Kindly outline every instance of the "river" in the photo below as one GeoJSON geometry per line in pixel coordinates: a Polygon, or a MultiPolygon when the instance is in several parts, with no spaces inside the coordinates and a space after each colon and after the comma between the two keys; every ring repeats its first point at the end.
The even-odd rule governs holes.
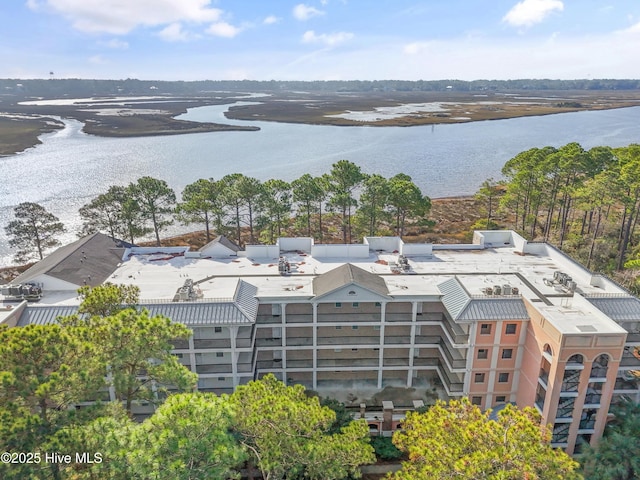
{"type": "MultiPolygon", "coordinates": [[[[66,243],[74,240],[81,223],[77,213],[80,207],[112,185],[125,185],[144,175],[165,179],[179,196],[184,186],[200,178],[220,178],[226,174],[238,172],[264,180],[275,178],[291,181],[307,172],[316,175],[327,173],[335,161],[346,159],[358,164],[365,173],[378,173],[388,178],[401,171],[409,175],[431,198],[473,194],[484,179],[491,177],[499,178],[503,164],[518,153],[533,147],[560,146],[570,142],[578,142],[586,149],[599,145],[622,146],[640,142],[640,107],[444,125],[407,127],[342,127],[266,122],[230,121],[223,116],[229,105],[193,108],[179,119],[260,126],[261,130],[256,132],[219,132],[135,138],[104,138],[84,134],[78,121],[65,119],[65,129],[41,136],[42,144],[17,155],[0,158],[0,266],[13,264],[4,228],[13,217],[13,206],[26,201],[39,203],[61,219],[69,231],[60,239],[66,243]]],[[[177,233],[179,227],[168,233],[177,233]]]]}

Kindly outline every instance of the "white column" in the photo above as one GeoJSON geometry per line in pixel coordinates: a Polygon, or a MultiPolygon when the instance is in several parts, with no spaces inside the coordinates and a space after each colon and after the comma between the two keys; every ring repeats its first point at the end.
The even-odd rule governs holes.
{"type": "Polygon", "coordinates": [[[378,389],[382,389],[382,383],[384,359],[384,352],[385,330],[385,320],[386,306],[387,302],[381,302],[380,322],[379,353],[379,363],[377,387],[378,389]]]}
{"type": "Polygon", "coordinates": [[[317,316],[317,310],[318,306],[316,302],[312,304],[313,312],[313,324],[312,328],[313,344],[313,364],[312,379],[313,389],[316,390],[317,388],[317,334],[317,325],[318,321],[317,316]]]}

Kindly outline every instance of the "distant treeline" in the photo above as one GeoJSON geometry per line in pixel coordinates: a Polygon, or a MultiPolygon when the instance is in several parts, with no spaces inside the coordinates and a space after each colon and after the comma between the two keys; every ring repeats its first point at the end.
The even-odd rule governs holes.
{"type": "Polygon", "coordinates": [[[59,97],[65,95],[75,96],[148,94],[199,95],[212,91],[253,92],[281,92],[292,91],[325,92],[432,91],[459,91],[554,90],[633,90],[640,89],[640,79],[587,79],[565,80],[541,79],[491,80],[476,80],[472,81],[452,80],[414,81],[392,80],[312,81],[265,81],[247,80],[165,81],[126,79],[115,80],[51,79],[0,79],[0,91],[4,94],[12,94],[23,96],[59,97]]]}

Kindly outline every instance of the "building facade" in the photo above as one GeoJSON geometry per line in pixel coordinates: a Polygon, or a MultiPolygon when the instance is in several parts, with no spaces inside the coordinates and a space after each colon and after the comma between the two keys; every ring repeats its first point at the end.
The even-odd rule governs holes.
{"type": "Polygon", "coordinates": [[[195,253],[184,247],[135,247],[118,243],[98,234],[79,241],[45,259],[2,290],[4,300],[0,320],[12,326],[53,322],[57,316],[73,313],[77,307],[76,288],[83,284],[117,283],[137,285],[141,291],[141,305],[153,314],[161,314],[190,327],[194,335],[187,341],[175,343],[175,352],[182,363],[199,375],[198,389],[223,393],[270,372],[289,384],[301,384],[326,396],[367,398],[389,387],[419,394],[438,392],[441,398],[467,397],[485,410],[508,402],[538,408],[545,424],[553,425],[553,445],[574,453],[601,437],[611,404],[626,398],[639,401],[640,345],[640,301],[606,278],[592,273],[547,244],[530,243],[511,231],[476,231],[472,245],[407,244],[394,237],[368,237],[359,245],[317,245],[309,238],[280,238],[275,246],[248,246],[242,251],[222,236],[195,253]],[[18,285],[42,290],[39,299],[29,302],[16,295],[18,285]]]}

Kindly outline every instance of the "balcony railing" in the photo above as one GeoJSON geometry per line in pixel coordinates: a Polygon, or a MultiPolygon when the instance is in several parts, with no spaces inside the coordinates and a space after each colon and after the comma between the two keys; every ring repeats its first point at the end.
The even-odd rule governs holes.
{"type": "Polygon", "coordinates": [[[313,344],[313,338],[311,337],[291,337],[287,336],[286,343],[287,346],[312,346],[313,344]]]}
{"type": "Polygon", "coordinates": [[[232,368],[230,364],[220,364],[216,365],[196,365],[196,373],[202,374],[207,373],[232,373],[232,368]]]}
{"type": "MultiPolygon", "coordinates": [[[[372,345],[376,346],[380,344],[380,336],[360,336],[350,335],[348,336],[342,336],[318,337],[317,340],[318,345],[372,345]]],[[[336,335],[340,335],[337,332],[336,335]]]]}
{"type": "Polygon", "coordinates": [[[231,341],[229,337],[224,339],[193,339],[195,349],[204,349],[227,348],[231,348],[231,341]]]}

